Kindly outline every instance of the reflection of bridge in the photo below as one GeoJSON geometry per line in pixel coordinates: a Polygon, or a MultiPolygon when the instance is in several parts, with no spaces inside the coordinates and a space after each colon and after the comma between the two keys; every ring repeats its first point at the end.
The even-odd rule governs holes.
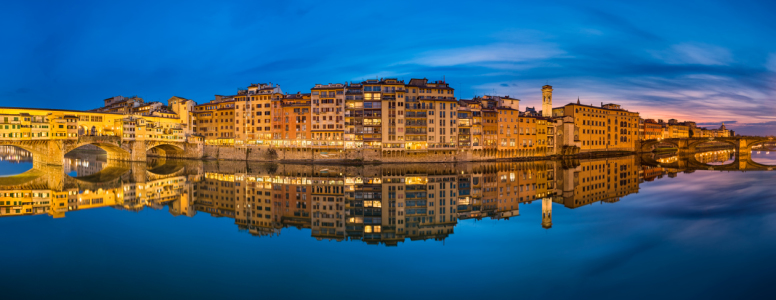
{"type": "Polygon", "coordinates": [[[106,151],[108,160],[146,162],[147,153],[152,152],[163,157],[190,158],[199,158],[202,154],[202,145],[198,143],[190,143],[182,141],[148,140],[128,140],[114,136],[80,136],[76,138],[60,139],[38,139],[34,140],[8,139],[0,139],[0,145],[6,145],[18,147],[32,153],[35,168],[45,165],[62,165],[65,154],[84,145],[94,145],[106,151]]]}
{"type": "Polygon", "coordinates": [[[121,161],[110,161],[101,171],[87,176],[73,177],[66,175],[62,166],[50,165],[40,165],[21,174],[5,177],[0,177],[0,187],[8,189],[34,190],[38,189],[49,190],[59,190],[76,188],[93,190],[115,188],[124,183],[139,183],[177,176],[184,175],[184,166],[175,162],[163,162],[153,167],[145,163],[121,161]]]}
{"type": "Polygon", "coordinates": [[[651,152],[655,146],[661,143],[668,143],[676,146],[678,154],[689,153],[696,153],[696,147],[704,143],[715,142],[721,142],[729,144],[733,146],[738,154],[737,156],[746,157],[750,156],[753,146],[763,145],[772,143],[775,141],[774,137],[740,136],[734,137],[700,138],[673,138],[658,140],[652,140],[642,141],[640,146],[638,148],[640,152],[651,152]]]}
{"type": "Polygon", "coordinates": [[[751,159],[751,155],[738,155],[737,151],[734,157],[733,162],[722,165],[712,165],[701,162],[696,157],[697,153],[679,153],[668,160],[660,160],[656,159],[655,154],[649,153],[642,154],[640,157],[643,164],[652,166],[656,166],[664,168],[679,169],[702,170],[733,171],[769,171],[776,170],[776,166],[771,166],[762,164],[755,162],[751,159]]]}

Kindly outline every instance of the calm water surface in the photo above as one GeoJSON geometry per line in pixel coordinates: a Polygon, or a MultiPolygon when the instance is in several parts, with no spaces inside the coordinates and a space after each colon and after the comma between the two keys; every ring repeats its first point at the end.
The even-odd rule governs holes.
{"type": "MultiPolygon", "coordinates": [[[[776,195],[774,171],[728,172],[663,168],[642,164],[638,157],[549,162],[363,166],[359,167],[267,164],[236,162],[190,162],[151,161],[147,164],[111,164],[96,154],[70,155],[59,178],[38,177],[0,187],[0,200],[32,204],[0,206],[0,284],[4,299],[59,298],[135,299],[140,298],[308,298],[363,297],[372,299],[497,297],[504,298],[595,298],[605,299],[644,298],[725,299],[768,295],[776,291],[776,195]]],[[[6,155],[0,163],[0,177],[22,173],[33,167],[29,159],[6,155]]],[[[776,165],[776,152],[752,154],[758,163],[776,165]]],[[[731,153],[718,153],[706,163],[731,163],[731,153]]]]}

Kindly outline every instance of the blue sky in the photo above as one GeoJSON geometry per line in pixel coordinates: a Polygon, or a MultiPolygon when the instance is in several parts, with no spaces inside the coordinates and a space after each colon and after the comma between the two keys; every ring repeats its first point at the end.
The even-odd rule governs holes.
{"type": "Polygon", "coordinates": [[[116,95],[138,95],[150,101],[163,101],[175,95],[206,103],[216,94],[231,94],[253,82],[279,83],[285,92],[308,91],[316,83],[342,82],[377,77],[447,79],[461,98],[493,93],[522,98],[521,106],[540,106],[540,86],[547,83],[554,85],[556,107],[580,99],[584,103],[616,102],[647,117],[698,121],[713,128],[723,121],[738,132],[752,134],[776,134],[776,22],[776,1],[650,1],[648,5],[622,1],[446,1],[334,2],[304,1],[188,2],[100,1],[61,2],[3,1],[0,5],[0,36],[5,43],[0,52],[0,106],[15,106],[89,109],[100,105],[102,99],[116,95]]]}

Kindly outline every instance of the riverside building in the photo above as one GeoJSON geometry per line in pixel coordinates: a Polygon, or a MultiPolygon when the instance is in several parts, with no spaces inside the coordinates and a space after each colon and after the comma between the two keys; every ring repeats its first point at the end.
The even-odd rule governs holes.
{"type": "Polygon", "coordinates": [[[345,84],[329,84],[325,85],[317,84],[311,89],[312,121],[312,147],[333,150],[338,149],[342,149],[344,145],[344,114],[345,84]]]}
{"type": "MultiPolygon", "coordinates": [[[[588,105],[582,105],[578,100],[576,104],[572,103],[565,106],[560,110],[561,116],[569,116],[573,118],[575,129],[574,136],[574,140],[580,142],[580,152],[613,151],[634,151],[636,145],[639,129],[638,131],[639,115],[637,112],[630,112],[621,108],[619,104],[603,104],[599,107],[588,105]]],[[[557,115],[555,108],[552,115],[557,115]]]]}
{"type": "MultiPolygon", "coordinates": [[[[233,145],[240,146],[263,145],[285,148],[309,148],[329,155],[346,150],[360,150],[372,149],[378,155],[397,156],[410,155],[452,155],[469,151],[495,158],[548,155],[603,151],[634,151],[638,141],[657,137],[655,130],[644,127],[655,126],[650,120],[642,121],[638,113],[625,110],[617,104],[608,104],[598,107],[578,103],[552,108],[552,86],[542,86],[542,111],[527,108],[524,112],[520,110],[520,99],[507,96],[488,95],[462,100],[455,98],[454,90],[448,82],[414,78],[407,82],[393,78],[382,78],[346,83],[316,84],[308,94],[283,94],[278,84],[254,84],[232,96],[217,96],[215,101],[194,107],[193,112],[196,133],[203,135],[209,145],[233,145]]],[[[683,136],[690,130],[681,130],[683,136]]]]}

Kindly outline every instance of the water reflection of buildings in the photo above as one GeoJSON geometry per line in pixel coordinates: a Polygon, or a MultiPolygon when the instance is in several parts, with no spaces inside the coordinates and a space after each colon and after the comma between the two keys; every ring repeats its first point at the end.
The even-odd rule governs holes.
{"type": "Polygon", "coordinates": [[[136,211],[141,210],[145,207],[162,208],[166,203],[176,202],[174,206],[170,206],[170,212],[174,215],[189,215],[188,192],[184,190],[187,185],[186,177],[181,176],[151,181],[140,184],[125,184],[118,188],[100,189],[93,190],[87,189],[71,188],[59,190],[39,189],[10,189],[0,190],[0,216],[32,215],[47,214],[55,218],[65,217],[65,212],[104,207],[112,207],[125,210],[136,211]]]}
{"type": "Polygon", "coordinates": [[[8,162],[13,163],[23,163],[27,162],[32,163],[32,154],[29,152],[19,148],[11,146],[0,146],[0,161],[8,162]]]}
{"type": "MultiPolygon", "coordinates": [[[[675,170],[640,166],[634,156],[568,161],[507,162],[417,165],[335,166],[299,165],[260,165],[246,168],[245,163],[222,162],[216,165],[188,161],[186,174],[156,175],[149,172],[141,182],[121,182],[111,187],[48,189],[0,189],[0,216],[48,214],[56,218],[65,216],[66,212],[108,206],[124,210],[137,211],[148,207],[160,209],[166,206],[172,215],[192,216],[200,212],[216,217],[232,218],[239,229],[256,236],[279,235],[282,229],[292,227],[309,229],[313,238],[339,241],[358,240],[371,244],[395,245],[406,240],[442,240],[451,235],[460,220],[485,218],[506,219],[520,216],[520,206],[538,201],[541,209],[541,227],[553,227],[552,210],[559,205],[574,209],[594,203],[613,203],[630,194],[639,192],[639,183],[679,172],[675,170]]],[[[726,159],[723,155],[713,159],[726,159]]]]}
{"type": "Polygon", "coordinates": [[[79,177],[92,175],[101,171],[107,163],[107,156],[103,154],[98,155],[98,153],[88,152],[84,153],[76,151],[69,153],[65,156],[63,165],[65,173],[70,174],[71,172],[75,172],[75,176],[79,177]]]}
{"type": "Polygon", "coordinates": [[[729,161],[734,159],[735,153],[734,149],[726,149],[722,150],[711,151],[695,154],[695,159],[700,162],[712,165],[715,164],[721,164],[729,161]]]}

